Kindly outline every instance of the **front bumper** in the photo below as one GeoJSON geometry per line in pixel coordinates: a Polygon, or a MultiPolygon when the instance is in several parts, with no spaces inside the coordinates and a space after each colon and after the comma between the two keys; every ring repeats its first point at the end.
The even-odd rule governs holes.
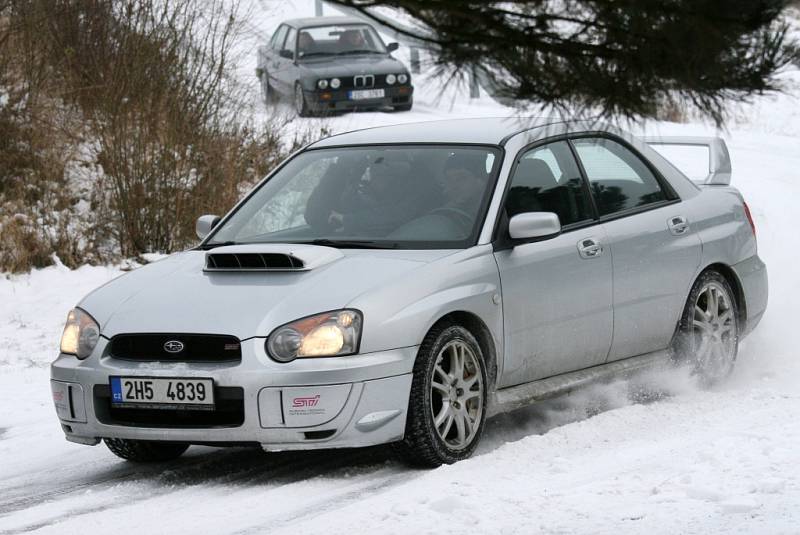
{"type": "Polygon", "coordinates": [[[360,109],[408,106],[413,104],[413,86],[392,86],[383,88],[385,96],[378,98],[353,100],[349,98],[350,89],[305,91],[306,102],[313,112],[323,112],[350,111],[360,109]]]}
{"type": "Polygon", "coordinates": [[[185,442],[197,444],[228,444],[257,443],[269,451],[370,446],[403,439],[413,365],[418,346],[368,354],[324,359],[299,359],[289,364],[279,364],[265,357],[262,337],[242,342],[242,361],[238,363],[169,363],[119,360],[106,355],[107,340],[102,338],[92,356],[83,361],[62,353],[51,366],[51,385],[57,412],[67,439],[77,443],[96,444],[103,438],[117,438],[185,442]],[[214,380],[217,413],[195,411],[150,409],[143,411],[111,406],[109,380],[110,376],[184,377],[210,378],[214,380]]]}

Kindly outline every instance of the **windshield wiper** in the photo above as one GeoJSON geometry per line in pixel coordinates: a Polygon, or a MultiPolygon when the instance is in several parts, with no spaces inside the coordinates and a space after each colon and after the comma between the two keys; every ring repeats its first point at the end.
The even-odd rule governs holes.
{"type": "Polygon", "coordinates": [[[341,55],[362,54],[383,54],[383,52],[372,50],[365,49],[363,50],[351,50],[339,52],[338,51],[337,55],[341,55]]]}
{"type": "Polygon", "coordinates": [[[299,59],[304,59],[309,57],[318,56],[326,56],[335,55],[337,54],[333,52],[323,51],[317,51],[315,52],[309,52],[303,53],[299,55],[299,59]]]}
{"type": "Polygon", "coordinates": [[[213,249],[219,247],[235,245],[239,245],[239,243],[234,241],[224,241],[226,242],[212,243],[208,243],[197,248],[203,250],[208,250],[213,249]]]}
{"type": "Polygon", "coordinates": [[[323,238],[306,241],[292,242],[294,243],[315,245],[347,249],[393,249],[397,247],[397,243],[385,243],[367,240],[338,240],[323,238]]]}

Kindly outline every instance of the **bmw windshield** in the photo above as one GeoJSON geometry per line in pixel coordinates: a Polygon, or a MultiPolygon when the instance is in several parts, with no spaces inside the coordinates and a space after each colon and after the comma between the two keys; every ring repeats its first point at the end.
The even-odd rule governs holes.
{"type": "Polygon", "coordinates": [[[333,246],[414,249],[464,248],[475,244],[500,162],[499,148],[482,146],[398,145],[322,149],[310,150],[296,156],[265,182],[228,218],[221,224],[204,244],[206,248],[220,245],[260,243],[308,243],[333,246]]]}
{"type": "Polygon", "coordinates": [[[298,35],[297,45],[298,59],[322,55],[339,55],[365,53],[386,54],[387,50],[380,38],[373,28],[367,25],[351,24],[343,25],[311,27],[301,29],[298,35]]]}

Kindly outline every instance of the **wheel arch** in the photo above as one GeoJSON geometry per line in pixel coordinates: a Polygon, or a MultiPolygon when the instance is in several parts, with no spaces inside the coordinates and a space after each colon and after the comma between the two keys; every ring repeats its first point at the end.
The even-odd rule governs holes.
{"type": "Polygon", "coordinates": [[[737,306],[737,317],[740,327],[740,332],[746,331],[747,313],[747,304],[742,284],[734,270],[726,264],[718,262],[707,266],[699,273],[698,278],[704,273],[708,271],[715,271],[721,274],[727,281],[733,290],[737,306]]]}
{"type": "Polygon", "coordinates": [[[498,361],[497,348],[491,331],[484,321],[478,315],[467,311],[460,310],[450,312],[439,318],[423,335],[423,339],[434,329],[442,328],[449,325],[460,325],[469,331],[476,339],[484,355],[486,361],[487,375],[490,388],[489,389],[490,393],[494,388],[496,383],[498,372],[498,361]]]}

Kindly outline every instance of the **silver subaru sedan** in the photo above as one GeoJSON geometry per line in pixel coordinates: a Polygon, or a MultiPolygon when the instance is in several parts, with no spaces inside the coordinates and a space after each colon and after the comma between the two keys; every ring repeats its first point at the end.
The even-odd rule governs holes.
{"type": "Polygon", "coordinates": [[[200,245],[119,277],[85,297],[68,315],[59,355],[51,367],[53,400],[67,440],[93,446],[102,440],[114,454],[131,461],[167,460],[181,455],[191,444],[255,444],[269,451],[353,447],[392,443],[409,462],[430,467],[458,461],[474,453],[488,417],[600,380],[663,365],[683,365],[705,386],[726,378],[734,365],[739,341],[759,323],[767,304],[767,269],[757,254],[755,227],[740,193],[732,187],[729,152],[720,138],[663,138],[642,140],[609,126],[573,121],[509,118],[440,121],[369,129],[329,137],[299,151],[268,176],[224,217],[202,216],[196,222],[200,245]],[[706,149],[710,174],[694,183],[651,146],[688,145],[706,149]]]}

